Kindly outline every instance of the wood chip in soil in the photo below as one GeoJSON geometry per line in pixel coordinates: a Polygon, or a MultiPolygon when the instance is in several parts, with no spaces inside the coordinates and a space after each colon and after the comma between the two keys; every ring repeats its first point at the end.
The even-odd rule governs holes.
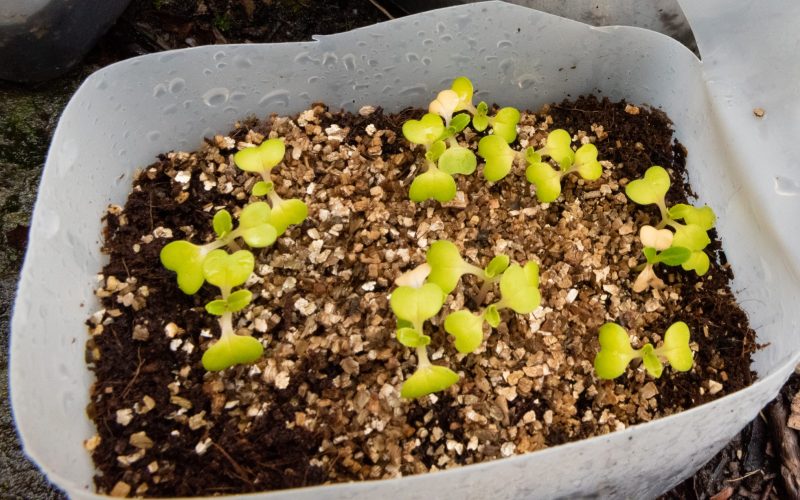
{"type": "MultiPolygon", "coordinates": [[[[97,466],[97,491],[149,496],[231,494],[424,473],[524,453],[621,429],[709,402],[751,384],[753,376],[749,368],[756,337],[730,289],[732,274],[713,230],[711,271],[701,278],[674,268],[658,268],[668,287],[636,295],[630,289],[641,257],[637,228],[657,222],[658,210],[628,202],[623,187],[654,164],[664,166],[674,179],[667,203],[687,202],[692,194],[686,178],[686,149],[672,138],[671,123],[663,113],[640,105],[635,115],[627,103],[584,97],[523,114],[518,143],[540,145],[551,128],[565,128],[581,142],[595,142],[605,166],[603,177],[592,183],[567,175],[561,198],[550,204],[538,203],[520,165],[502,182],[488,184],[479,173],[458,177],[459,194],[452,203],[410,203],[407,188],[422,163],[421,154],[401,137],[401,122],[423,114],[414,108],[392,115],[370,107],[356,114],[330,112],[321,104],[296,116],[244,120],[228,135],[206,139],[196,152],[169,152],[140,172],[125,206],[109,207],[104,247],[110,259],[97,280],[101,309],[88,320],[87,363],[96,376],[88,410],[99,434],[86,443],[97,466]],[[256,271],[246,284],[257,299],[234,319],[236,328],[263,341],[266,355],[255,364],[210,374],[201,367],[201,354],[220,333],[215,320],[202,309],[217,291],[207,283],[194,297],[178,291],[174,274],[158,265],[160,248],[177,238],[199,243],[212,240],[212,215],[222,207],[238,215],[256,178],[235,168],[232,156],[240,148],[268,137],[286,138],[286,161],[272,172],[280,196],[303,198],[310,208],[308,220],[286,232],[272,247],[256,252],[256,271]],[[458,355],[442,328],[443,316],[461,307],[476,308],[477,283],[465,278],[440,313],[429,325],[431,359],[461,372],[461,381],[446,391],[414,401],[401,400],[398,388],[415,367],[414,354],[394,339],[395,321],[387,302],[395,277],[423,262],[427,247],[439,238],[456,242],[467,260],[482,266],[498,253],[541,264],[542,307],[526,317],[503,311],[503,322],[473,355],[458,355]],[[690,326],[696,366],[688,373],[675,373],[668,367],[660,379],[651,379],[636,362],[616,381],[599,381],[592,372],[599,325],[612,320],[627,328],[638,343],[659,342],[667,326],[680,319],[690,326]]],[[[479,137],[467,132],[469,147],[475,149],[479,137]]]]}

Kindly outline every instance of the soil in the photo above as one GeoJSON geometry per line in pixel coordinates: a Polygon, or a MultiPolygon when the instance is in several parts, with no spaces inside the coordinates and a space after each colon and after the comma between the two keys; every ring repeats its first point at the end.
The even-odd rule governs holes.
{"type": "MultiPolygon", "coordinates": [[[[407,198],[408,186],[420,163],[421,150],[411,148],[399,133],[402,122],[422,113],[412,109],[393,115],[366,108],[358,114],[331,113],[320,104],[294,118],[245,119],[227,136],[209,137],[195,153],[167,152],[140,173],[125,207],[108,208],[105,248],[111,260],[97,279],[102,308],[88,322],[92,335],[87,345],[87,361],[96,375],[89,410],[99,434],[86,443],[99,470],[95,484],[102,493],[171,496],[248,492],[420,473],[522,453],[609,432],[693,407],[743,388],[753,381],[749,366],[755,337],[728,286],[732,276],[716,235],[712,233],[712,269],[702,280],[679,269],[658,270],[668,287],[636,295],[629,290],[642,252],[635,233],[642,224],[656,222],[657,211],[627,202],[623,187],[655,163],[668,169],[673,180],[667,203],[686,202],[692,195],[685,176],[686,150],[672,138],[671,123],[662,112],[586,97],[522,115],[519,144],[541,144],[550,128],[564,128],[584,142],[595,142],[605,166],[603,178],[592,183],[567,176],[562,196],[555,203],[539,204],[519,167],[505,180],[490,186],[479,174],[458,177],[459,194],[454,202],[413,204],[407,198]],[[258,299],[235,318],[237,328],[262,340],[267,354],[256,364],[208,374],[199,363],[201,355],[220,330],[202,306],[217,293],[209,284],[193,297],[179,292],[173,274],[156,264],[161,248],[171,240],[209,241],[213,214],[223,207],[235,215],[246,202],[254,177],[233,167],[232,153],[269,136],[286,137],[287,158],[273,173],[280,196],[303,198],[309,206],[309,218],[257,255],[256,271],[246,285],[258,299]],[[527,317],[509,314],[475,354],[458,356],[441,328],[443,314],[464,306],[476,309],[477,284],[465,279],[432,323],[432,360],[462,373],[461,381],[446,391],[411,402],[399,398],[399,387],[415,366],[413,354],[393,339],[395,321],[387,305],[395,277],[423,262],[426,248],[436,239],[454,240],[467,260],[484,266],[493,255],[503,252],[518,262],[536,260],[541,266],[542,307],[527,317]],[[667,326],[680,319],[691,328],[695,365],[689,373],[675,373],[669,368],[655,381],[634,363],[617,381],[596,380],[591,364],[598,347],[597,328],[608,320],[620,323],[640,342],[658,343],[667,326]]],[[[466,134],[473,149],[478,137],[466,134]]]]}

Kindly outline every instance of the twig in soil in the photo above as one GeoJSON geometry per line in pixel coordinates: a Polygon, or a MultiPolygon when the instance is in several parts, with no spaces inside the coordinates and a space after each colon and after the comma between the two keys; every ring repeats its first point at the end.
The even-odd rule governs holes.
{"type": "Polygon", "coordinates": [[[137,356],[138,362],[137,367],[132,378],[128,383],[122,393],[120,398],[124,399],[134,383],[138,377],[143,363],[141,356],[141,350],[139,347],[137,350],[137,356]]]}
{"type": "Polygon", "coordinates": [[[771,492],[773,484],[774,479],[770,479],[767,483],[760,499],[761,500],[766,500],[769,496],[771,492]]]}
{"type": "Polygon", "coordinates": [[[230,462],[234,469],[237,473],[237,477],[247,483],[251,486],[253,486],[253,482],[249,478],[249,474],[242,468],[240,464],[233,459],[221,446],[214,442],[212,442],[212,445],[230,462]]]}
{"type": "Polygon", "coordinates": [[[737,482],[756,474],[759,473],[763,474],[763,470],[759,469],[752,471],[740,477],[731,479],[726,479],[724,482],[728,483],[737,482]]]}
{"type": "Polygon", "coordinates": [[[130,278],[131,276],[129,269],[126,263],[124,257],[122,260],[122,264],[125,270],[127,278],[130,278]]]}
{"type": "Polygon", "coordinates": [[[389,19],[395,19],[386,9],[375,0],[369,0],[370,3],[374,6],[389,19]]]}
{"type": "Polygon", "coordinates": [[[788,496],[792,498],[800,498],[800,449],[795,431],[787,427],[787,412],[780,395],[768,408],[768,415],[775,445],[780,449],[781,464],[780,471],[788,496]]]}

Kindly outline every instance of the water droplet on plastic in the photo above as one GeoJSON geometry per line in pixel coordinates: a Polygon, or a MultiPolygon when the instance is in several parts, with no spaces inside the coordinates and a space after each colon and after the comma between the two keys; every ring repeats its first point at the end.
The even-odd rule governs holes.
{"type": "Polygon", "coordinates": [[[436,25],[435,29],[437,34],[443,33],[446,29],[446,27],[442,22],[438,22],[436,25]]]}
{"type": "Polygon", "coordinates": [[[185,109],[189,109],[192,101],[188,100],[183,102],[183,108],[185,109]]]}
{"type": "Polygon", "coordinates": [[[283,89],[279,89],[268,93],[258,101],[260,106],[268,107],[273,108],[271,107],[281,106],[285,108],[289,106],[290,99],[290,95],[288,91],[283,89]]]}
{"type": "Polygon", "coordinates": [[[371,67],[377,67],[379,64],[380,63],[376,60],[374,59],[370,59],[367,61],[367,65],[371,67]]]}
{"type": "Polygon", "coordinates": [[[449,34],[444,34],[439,37],[442,42],[448,42],[453,40],[453,36],[449,34]]]}
{"type": "Polygon", "coordinates": [[[302,92],[298,94],[298,97],[302,99],[310,100],[310,96],[308,92],[302,92]]]}
{"type": "Polygon", "coordinates": [[[153,89],[153,96],[157,98],[161,97],[167,93],[167,88],[165,84],[161,83],[158,83],[153,89]]]}
{"type": "Polygon", "coordinates": [[[431,39],[424,39],[422,43],[425,46],[432,46],[434,43],[435,42],[431,39]]]}
{"type": "Polygon", "coordinates": [[[51,209],[43,209],[41,213],[41,217],[39,220],[41,230],[45,238],[52,239],[59,232],[60,226],[60,218],[57,212],[51,209]]]}
{"type": "Polygon", "coordinates": [[[327,67],[333,67],[338,61],[338,56],[334,53],[330,52],[326,52],[323,56],[322,61],[322,65],[326,66],[327,67]]]}
{"type": "Polygon", "coordinates": [[[210,68],[206,68],[203,70],[203,74],[207,76],[210,76],[213,72],[210,68]]]}
{"type": "Polygon", "coordinates": [[[239,68],[249,68],[253,66],[252,61],[248,58],[240,55],[236,55],[233,60],[234,65],[239,68]]]}
{"type": "Polygon", "coordinates": [[[233,106],[227,106],[223,111],[224,113],[229,114],[234,114],[238,113],[238,108],[237,108],[233,106]]]}
{"type": "Polygon", "coordinates": [[[239,101],[245,98],[247,95],[246,93],[239,91],[235,91],[230,94],[229,100],[232,101],[239,101]]]}
{"type": "Polygon", "coordinates": [[[212,88],[203,95],[203,101],[206,105],[210,107],[214,107],[219,106],[223,104],[227,101],[229,97],[229,93],[228,89],[224,88],[212,88]]]}
{"type": "Polygon", "coordinates": [[[413,53],[407,53],[406,56],[406,60],[409,62],[415,62],[419,60],[419,56],[417,54],[413,53]]]}
{"type": "Polygon", "coordinates": [[[426,56],[421,59],[422,64],[428,66],[426,65],[430,65],[432,61],[431,58],[426,56]]]}
{"type": "Polygon", "coordinates": [[[507,77],[511,77],[513,75],[514,65],[514,61],[511,59],[505,59],[499,63],[499,68],[502,73],[507,77]]]}
{"type": "Polygon", "coordinates": [[[96,83],[95,88],[99,90],[105,90],[108,86],[108,84],[106,80],[102,79],[96,83]]]}
{"type": "Polygon", "coordinates": [[[775,191],[778,195],[787,196],[796,196],[800,195],[800,183],[799,181],[780,176],[777,176],[774,181],[774,187],[775,191]]]}
{"type": "Polygon", "coordinates": [[[159,130],[154,130],[147,133],[147,139],[151,141],[156,141],[160,138],[161,134],[159,130]]]}
{"type": "Polygon", "coordinates": [[[368,45],[365,41],[362,40],[357,42],[357,46],[362,47],[364,47],[368,45]]]}
{"type": "Polygon", "coordinates": [[[181,78],[175,78],[169,82],[169,91],[174,94],[180,92],[185,89],[186,84],[185,80],[181,78]]]}
{"type": "Polygon", "coordinates": [[[356,64],[356,59],[354,54],[348,53],[342,57],[342,61],[346,70],[351,71],[355,70],[356,64]]]}
{"type": "Polygon", "coordinates": [[[174,52],[167,52],[162,54],[158,57],[159,62],[165,63],[170,61],[177,57],[177,54],[174,52]]]}
{"type": "Polygon", "coordinates": [[[523,74],[518,78],[517,85],[522,89],[529,89],[537,83],[537,79],[535,75],[531,74],[523,74]]]}
{"type": "Polygon", "coordinates": [[[60,176],[66,177],[73,168],[77,160],[79,153],[78,143],[72,139],[67,139],[61,147],[58,157],[57,170],[60,176]]]}
{"type": "Polygon", "coordinates": [[[361,91],[365,90],[369,88],[369,84],[357,84],[353,85],[353,90],[357,91],[361,91]]]}
{"type": "Polygon", "coordinates": [[[427,87],[424,85],[419,85],[415,86],[407,87],[401,89],[400,94],[406,96],[416,96],[425,94],[427,91],[427,87]]]}
{"type": "Polygon", "coordinates": [[[127,150],[125,149],[120,149],[118,152],[118,156],[123,157],[125,157],[127,154],[127,150]]]}
{"type": "Polygon", "coordinates": [[[309,84],[313,84],[320,80],[320,77],[316,76],[312,76],[308,78],[307,83],[309,84]]]}
{"type": "Polygon", "coordinates": [[[70,392],[66,392],[63,396],[62,402],[62,406],[64,411],[64,415],[72,415],[76,412],[74,407],[75,403],[75,399],[74,395],[70,392]]]}
{"type": "Polygon", "coordinates": [[[220,70],[224,69],[227,65],[228,64],[224,62],[220,62],[216,64],[216,68],[220,70]]]}
{"type": "Polygon", "coordinates": [[[220,52],[216,52],[213,56],[214,61],[218,61],[222,60],[225,56],[225,52],[223,51],[218,51],[220,52]]]}

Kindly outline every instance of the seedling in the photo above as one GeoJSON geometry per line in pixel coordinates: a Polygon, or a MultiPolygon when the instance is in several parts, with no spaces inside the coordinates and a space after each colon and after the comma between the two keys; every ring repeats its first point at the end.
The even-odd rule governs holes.
{"type": "Polygon", "coordinates": [[[394,290],[390,299],[390,305],[398,320],[397,338],[400,343],[416,350],[417,360],[417,369],[404,383],[401,389],[401,397],[412,399],[443,390],[459,381],[459,375],[446,367],[432,364],[429,359],[426,346],[430,343],[430,337],[424,333],[424,323],[440,312],[446,296],[438,286],[432,283],[424,283],[426,268],[421,266],[413,271],[411,276],[404,275],[399,278],[400,283],[408,283],[418,286],[401,285],[394,290]]]}
{"type": "Polygon", "coordinates": [[[539,266],[534,262],[529,262],[523,267],[516,263],[512,264],[505,269],[500,278],[500,300],[488,306],[479,313],[473,313],[468,310],[460,310],[448,315],[444,322],[445,330],[455,338],[454,346],[461,353],[471,353],[479,347],[483,340],[483,325],[485,321],[491,328],[496,328],[500,322],[500,310],[509,309],[519,314],[528,314],[532,312],[539,306],[541,298],[539,287],[539,266]]]}
{"type": "Polygon", "coordinates": [[[509,265],[510,260],[508,256],[500,255],[493,258],[484,269],[468,263],[463,260],[456,245],[446,240],[440,240],[433,243],[427,251],[426,260],[430,270],[428,281],[437,285],[447,295],[453,291],[457,285],[460,278],[465,274],[471,274],[483,281],[486,289],[481,291],[478,303],[482,302],[482,298],[488,290],[489,286],[499,280],[501,275],[509,265]]]}
{"type": "Polygon", "coordinates": [[[225,210],[221,210],[214,215],[213,226],[217,238],[213,241],[204,245],[196,245],[184,240],[174,241],[164,246],[160,253],[160,260],[166,269],[177,272],[177,280],[179,288],[185,293],[191,295],[197,292],[206,280],[203,271],[204,262],[214,250],[227,246],[235,246],[236,238],[242,238],[246,244],[252,248],[263,248],[273,244],[279,234],[273,224],[273,217],[274,213],[266,202],[255,202],[246,206],[240,213],[238,227],[234,230],[231,214],[225,210]]]}
{"type": "Polygon", "coordinates": [[[465,115],[459,115],[445,123],[439,115],[427,112],[420,120],[408,120],[402,125],[403,134],[410,142],[423,146],[426,150],[425,159],[426,171],[413,180],[409,192],[410,200],[417,202],[434,199],[440,202],[446,202],[455,198],[457,187],[453,175],[457,174],[468,175],[475,171],[477,161],[473,152],[467,148],[459,145],[455,139],[455,135],[462,131],[468,122],[468,117],[458,118],[465,115]]]}
{"type": "Polygon", "coordinates": [[[622,375],[631,361],[638,358],[642,359],[644,367],[652,377],[659,378],[663,371],[663,360],[670,364],[674,370],[681,372],[690,371],[694,362],[689,344],[690,332],[685,322],[674,322],[667,330],[661,347],[655,349],[649,342],[640,349],[634,349],[631,345],[627,331],[616,323],[606,323],[599,330],[599,340],[601,348],[594,361],[595,372],[599,378],[608,380],[616,378],[622,375]]]}
{"type": "Polygon", "coordinates": [[[255,196],[268,196],[272,207],[271,223],[277,231],[278,236],[284,233],[289,226],[302,223],[308,216],[308,207],[302,200],[296,199],[283,200],[275,190],[270,171],[283,160],[285,153],[285,145],[283,139],[278,138],[265,140],[260,146],[242,149],[234,155],[234,162],[242,170],[259,174],[263,179],[254,185],[251,193],[255,196]]]}
{"type": "Polygon", "coordinates": [[[454,113],[463,110],[472,114],[472,124],[474,129],[479,132],[485,131],[488,127],[492,127],[494,135],[501,138],[508,144],[514,143],[517,135],[516,128],[521,116],[518,109],[511,107],[505,107],[501,109],[493,116],[488,116],[489,108],[485,102],[480,102],[477,107],[473,105],[473,85],[467,77],[459,77],[454,80],[451,89],[440,92],[435,100],[429,105],[429,112],[440,114],[447,124],[454,113]]]}
{"type": "Polygon", "coordinates": [[[232,314],[245,308],[252,301],[252,293],[247,290],[241,290],[231,293],[232,288],[243,285],[253,271],[255,260],[252,252],[241,250],[229,255],[223,250],[218,249],[210,252],[203,261],[202,270],[205,280],[220,288],[221,298],[207,303],[205,307],[208,313],[219,316],[221,336],[203,355],[202,364],[207,371],[219,371],[234,365],[251,363],[260,358],[263,352],[263,346],[258,340],[250,336],[236,334],[233,328],[232,314]]]}
{"type": "Polygon", "coordinates": [[[678,204],[668,208],[665,201],[665,197],[670,185],[670,178],[666,170],[658,166],[652,166],[647,170],[642,178],[630,182],[626,187],[626,194],[631,200],[640,205],[647,205],[654,204],[660,209],[661,221],[655,228],[659,230],[669,227],[674,230],[674,236],[672,242],[672,247],[683,247],[690,251],[690,256],[680,263],[681,267],[686,271],[694,270],[698,276],[702,276],[708,271],[710,264],[709,258],[703,250],[711,241],[707,233],[714,226],[716,219],[714,211],[707,205],[700,208],[684,204],[678,204]],[[686,224],[677,221],[682,219],[686,224]]]}
{"type": "Polygon", "coordinates": [[[561,194],[561,182],[564,176],[574,172],[584,179],[590,181],[598,179],[602,174],[602,166],[597,160],[598,150],[593,144],[589,143],[583,145],[573,152],[571,148],[571,136],[564,129],[558,129],[551,132],[548,136],[544,147],[536,151],[527,151],[525,156],[529,165],[526,170],[526,177],[528,181],[536,186],[536,194],[539,201],[544,203],[554,201],[561,194]],[[541,160],[547,155],[559,166],[555,170],[549,163],[541,160]]]}

